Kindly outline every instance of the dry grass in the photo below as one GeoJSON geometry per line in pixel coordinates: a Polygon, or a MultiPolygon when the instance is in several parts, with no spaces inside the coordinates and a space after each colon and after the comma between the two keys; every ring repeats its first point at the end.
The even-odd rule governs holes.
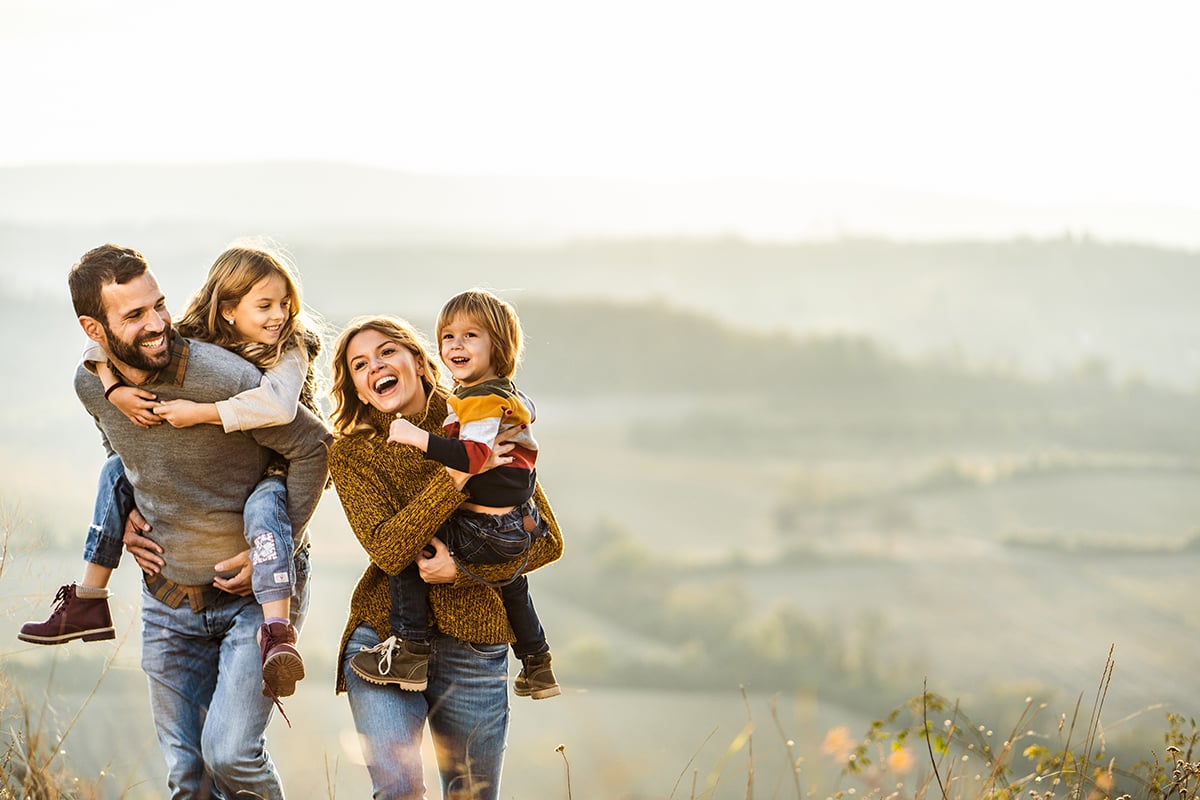
{"type": "MultiPolygon", "coordinates": [[[[992,729],[972,723],[956,704],[927,690],[872,724],[858,739],[842,727],[829,731],[820,753],[842,767],[838,787],[822,794],[823,800],[1015,800],[1020,795],[1039,800],[1191,800],[1200,789],[1200,760],[1196,752],[1200,737],[1194,720],[1168,713],[1161,754],[1150,749],[1150,757],[1135,764],[1121,764],[1109,748],[1107,734],[1128,718],[1108,727],[1102,724],[1101,714],[1114,669],[1111,649],[1089,708],[1081,694],[1072,713],[1052,719],[1050,733],[1036,730],[1046,706],[1028,697],[1015,722],[998,742],[992,729]]],[[[105,677],[109,662],[74,716],[59,732],[53,732],[45,698],[40,707],[30,704],[16,685],[0,676],[0,800],[88,800],[133,794],[136,785],[115,788],[111,776],[79,777],[65,763],[65,744],[105,677]]],[[[797,755],[772,699],[770,711],[775,736],[787,757],[779,775],[760,775],[755,748],[773,747],[771,739],[756,744],[757,726],[744,690],[746,722],[706,771],[696,765],[700,752],[717,732],[713,729],[676,777],[667,800],[685,796],[690,800],[714,800],[733,791],[749,800],[760,797],[812,800],[818,790],[804,787],[804,758],[797,755]]],[[[0,508],[0,580],[8,560],[13,515],[0,508]]],[[[565,798],[574,797],[566,744],[557,746],[565,767],[565,798]]],[[[326,796],[336,797],[337,767],[326,760],[326,796]]]]}

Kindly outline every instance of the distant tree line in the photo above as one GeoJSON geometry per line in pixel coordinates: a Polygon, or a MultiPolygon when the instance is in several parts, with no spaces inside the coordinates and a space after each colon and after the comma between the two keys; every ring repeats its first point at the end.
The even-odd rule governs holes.
{"type": "Polygon", "coordinates": [[[714,571],[692,567],[652,554],[638,543],[632,533],[609,522],[600,522],[593,531],[572,540],[572,556],[537,576],[540,584],[557,590],[555,595],[620,627],[623,634],[590,642],[585,657],[571,658],[572,681],[580,684],[679,690],[725,690],[742,685],[757,691],[810,691],[852,707],[876,708],[880,698],[901,698],[910,687],[890,684],[887,671],[875,660],[871,640],[875,625],[867,619],[852,632],[835,622],[814,617],[786,604],[758,614],[736,567],[714,571]]]}
{"type": "Polygon", "coordinates": [[[519,308],[529,336],[528,354],[519,378],[530,391],[560,395],[688,397],[695,401],[683,416],[657,414],[631,433],[648,447],[711,449],[787,454],[792,448],[824,445],[880,448],[967,442],[1030,442],[1072,448],[1100,447],[1127,450],[1195,451],[1200,445],[1200,415],[1193,414],[1197,395],[1110,377],[1102,362],[1092,360],[1053,378],[1037,380],[997,369],[974,368],[948,359],[903,360],[867,338],[847,336],[801,337],[783,332],[760,332],[732,328],[709,316],[656,302],[630,304],[596,300],[550,302],[525,300],[519,308]]]}

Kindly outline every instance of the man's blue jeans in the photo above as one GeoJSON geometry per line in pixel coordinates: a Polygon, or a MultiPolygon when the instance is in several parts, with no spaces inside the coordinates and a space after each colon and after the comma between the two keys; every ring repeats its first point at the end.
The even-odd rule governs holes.
{"type": "MultiPolygon", "coordinates": [[[[223,595],[215,605],[195,613],[187,603],[174,610],[143,589],[142,604],[143,635],[142,667],[148,678],[152,713],[160,745],[167,763],[170,798],[220,797],[229,800],[243,796],[282,800],[284,794],[280,778],[266,748],[264,732],[273,708],[272,700],[261,695],[261,653],[255,637],[263,621],[262,610],[253,596],[223,595]]],[[[299,629],[307,612],[309,567],[307,551],[295,554],[295,582],[291,606],[292,623],[299,629]]]]}
{"type": "Polygon", "coordinates": [[[342,655],[349,700],[377,800],[420,800],[426,796],[420,750],[424,728],[427,718],[441,776],[443,798],[457,793],[475,800],[498,799],[509,716],[507,681],[507,645],[472,644],[432,631],[428,689],[422,692],[407,691],[393,685],[374,685],[359,678],[349,666],[349,659],[363,647],[371,648],[381,641],[371,626],[360,625],[352,634],[342,655]]]}

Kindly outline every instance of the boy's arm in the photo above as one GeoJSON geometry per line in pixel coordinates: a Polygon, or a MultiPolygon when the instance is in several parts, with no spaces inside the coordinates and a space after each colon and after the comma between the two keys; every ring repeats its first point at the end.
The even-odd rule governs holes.
{"type": "MultiPolygon", "coordinates": [[[[492,450],[491,445],[433,434],[418,427],[401,416],[390,423],[388,441],[410,445],[424,452],[427,458],[452,469],[471,474],[476,474],[481,471],[492,450]]],[[[500,425],[497,420],[497,432],[500,425]]]]}
{"type": "MultiPolygon", "coordinates": [[[[393,422],[389,432],[389,440],[412,445],[425,452],[426,457],[450,468],[473,475],[483,471],[501,430],[502,423],[513,415],[513,400],[497,394],[482,394],[463,399],[452,400],[445,428],[450,436],[437,436],[413,425],[401,417],[393,422]]],[[[523,411],[516,419],[521,420],[525,417],[523,411]]]]}
{"type": "Polygon", "coordinates": [[[471,474],[479,474],[491,451],[491,447],[477,442],[471,442],[430,434],[426,453],[426,457],[452,469],[471,474]]]}

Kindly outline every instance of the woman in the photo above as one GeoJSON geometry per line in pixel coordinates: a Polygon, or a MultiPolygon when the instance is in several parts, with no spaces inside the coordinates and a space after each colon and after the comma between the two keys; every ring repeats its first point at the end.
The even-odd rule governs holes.
{"type": "MultiPolygon", "coordinates": [[[[347,692],[356,726],[362,740],[376,798],[424,798],[425,790],[419,749],[424,725],[429,722],[445,797],[497,798],[508,722],[507,646],[514,638],[498,591],[459,573],[444,544],[433,538],[434,557],[422,555],[423,547],[465,497],[462,489],[468,477],[425,459],[417,449],[385,441],[390,423],[399,414],[430,432],[439,431],[446,413],[447,390],[441,385],[439,366],[421,337],[408,323],[393,317],[377,316],[354,319],[337,339],[332,356],[335,440],[330,449],[330,470],[348,520],[371,562],[354,591],[342,644],[336,688],[347,692]],[[388,657],[390,595],[387,577],[416,561],[430,589],[432,644],[427,689],[419,692],[365,682],[348,668],[349,659],[366,648],[388,657]]],[[[539,486],[534,497],[550,532],[533,543],[526,572],[557,559],[562,553],[562,533],[539,486]]],[[[510,577],[513,565],[478,566],[477,573],[491,581],[510,577]]],[[[508,462],[507,446],[496,447],[492,466],[508,462]]]]}

